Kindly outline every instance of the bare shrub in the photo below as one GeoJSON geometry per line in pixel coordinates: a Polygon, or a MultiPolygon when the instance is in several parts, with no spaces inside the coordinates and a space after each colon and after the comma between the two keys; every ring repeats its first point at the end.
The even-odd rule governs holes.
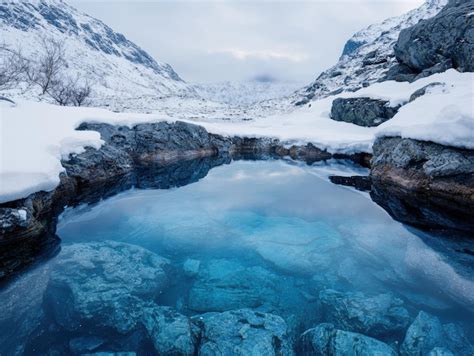
{"type": "Polygon", "coordinates": [[[51,85],[59,81],[63,71],[67,67],[67,63],[65,59],[65,49],[64,42],[53,38],[41,37],[41,50],[37,59],[34,65],[30,66],[30,70],[28,72],[28,77],[31,82],[37,84],[41,89],[42,94],[47,93],[51,85]]]}
{"type": "Polygon", "coordinates": [[[50,84],[46,93],[58,104],[64,106],[72,105],[75,106],[80,106],[85,105],[91,94],[92,90],[90,85],[87,81],[83,83],[78,79],[73,80],[69,77],[65,76],[61,76],[50,83],[50,84]]]}
{"type": "Polygon", "coordinates": [[[25,76],[28,71],[30,66],[30,62],[25,59],[22,55],[20,50],[15,50],[5,44],[0,44],[0,90],[6,90],[18,87],[20,83],[26,79],[25,76]]]}

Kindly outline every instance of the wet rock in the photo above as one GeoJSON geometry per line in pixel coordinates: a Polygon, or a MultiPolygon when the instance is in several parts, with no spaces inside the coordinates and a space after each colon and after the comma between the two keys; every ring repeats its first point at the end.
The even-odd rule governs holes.
{"type": "Polygon", "coordinates": [[[358,190],[361,191],[370,191],[371,189],[371,182],[369,177],[367,176],[329,176],[329,179],[332,183],[340,185],[353,187],[358,190]]]}
{"type": "Polygon", "coordinates": [[[388,345],[380,341],[361,334],[340,330],[336,329],[333,324],[327,323],[323,323],[314,328],[308,330],[303,333],[300,338],[298,347],[300,354],[305,355],[325,356],[326,355],[345,355],[349,356],[364,355],[391,355],[395,356],[396,352],[388,345]]]}
{"type": "Polygon", "coordinates": [[[122,243],[110,242],[76,244],[64,247],[62,252],[55,264],[45,295],[45,301],[55,320],[59,325],[68,330],[77,330],[85,325],[92,324],[97,328],[109,328],[121,333],[126,333],[133,330],[142,313],[142,302],[155,299],[166,288],[167,278],[164,268],[169,264],[167,260],[140,247],[122,243]]]}
{"type": "Polygon", "coordinates": [[[374,154],[371,162],[372,198],[396,219],[406,223],[424,227],[442,229],[447,228],[471,232],[474,228],[474,161],[474,151],[439,145],[434,143],[396,137],[390,138],[378,138],[375,142],[373,148],[374,154]]]}
{"type": "Polygon", "coordinates": [[[392,337],[403,332],[411,321],[408,312],[404,307],[403,301],[388,294],[381,294],[371,297],[369,297],[361,293],[344,293],[333,290],[325,290],[320,292],[320,300],[327,320],[334,324],[337,328],[359,332],[368,336],[384,338],[392,337]]]}
{"type": "Polygon", "coordinates": [[[275,304],[278,299],[276,280],[277,282],[277,276],[262,267],[245,267],[235,262],[227,260],[213,260],[206,266],[201,266],[199,273],[190,291],[188,303],[190,309],[196,311],[222,311],[241,308],[255,308],[267,304],[275,304]]]}
{"type": "Polygon", "coordinates": [[[377,126],[393,117],[398,112],[398,107],[391,107],[389,102],[387,101],[365,97],[361,97],[359,98],[338,98],[333,101],[331,111],[331,119],[338,121],[342,121],[352,123],[360,126],[364,126],[368,127],[377,126]]]}
{"type": "Polygon", "coordinates": [[[200,332],[199,337],[200,341],[198,354],[204,355],[294,355],[293,351],[291,347],[287,333],[287,327],[285,322],[281,317],[271,314],[257,312],[247,309],[241,309],[219,313],[212,312],[196,316],[192,318],[193,323],[199,328],[200,332]]]}
{"type": "Polygon", "coordinates": [[[201,262],[198,260],[191,259],[187,259],[184,263],[183,266],[183,270],[186,276],[191,277],[193,277],[197,275],[198,274],[201,262]]]}
{"type": "Polygon", "coordinates": [[[455,68],[460,71],[474,71],[474,18],[472,14],[474,10],[474,5],[473,1],[455,0],[450,0],[447,6],[442,9],[436,16],[401,31],[395,47],[395,55],[399,63],[403,64],[420,77],[444,71],[448,68],[455,68]]]}
{"type": "Polygon", "coordinates": [[[402,355],[418,355],[425,354],[442,355],[446,353],[448,355],[453,352],[460,355],[471,355],[474,349],[464,334],[463,330],[459,325],[453,324],[448,324],[442,325],[438,318],[425,312],[421,311],[408,329],[400,350],[402,355]]]}
{"type": "Polygon", "coordinates": [[[156,352],[161,355],[192,355],[195,353],[196,331],[188,318],[180,314],[171,308],[165,307],[152,306],[145,308],[142,319],[143,324],[154,346],[156,352]]]}

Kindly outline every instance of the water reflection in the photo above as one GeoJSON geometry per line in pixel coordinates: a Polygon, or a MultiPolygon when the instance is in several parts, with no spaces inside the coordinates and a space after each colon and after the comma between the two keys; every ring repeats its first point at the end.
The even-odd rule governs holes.
{"type": "MultiPolygon", "coordinates": [[[[62,353],[80,353],[86,351],[163,350],[163,338],[156,323],[172,320],[172,331],[178,323],[187,340],[178,346],[187,350],[198,342],[180,326],[188,316],[209,312],[222,312],[243,308],[279,315],[284,319],[294,339],[305,330],[328,320],[341,329],[362,333],[391,344],[402,341],[407,329],[421,309],[439,318],[443,324],[451,323],[471,337],[474,306],[473,255],[457,252],[469,247],[458,240],[455,244],[406,227],[392,220],[386,212],[371,201],[368,194],[329,183],[327,176],[341,170],[334,166],[308,166],[275,161],[239,162],[215,168],[201,181],[199,170],[191,180],[188,175],[172,184],[154,186],[169,189],[129,190],[94,205],[83,205],[66,211],[58,221],[58,234],[63,240],[63,251],[53,260],[25,274],[1,292],[3,303],[0,312],[0,349],[7,353],[19,347],[19,353],[52,350],[62,353]],[[197,183],[175,188],[190,180],[197,183]]],[[[468,350],[468,341],[463,339],[460,350],[468,350]]],[[[344,166],[345,173],[359,173],[344,166]]]]}

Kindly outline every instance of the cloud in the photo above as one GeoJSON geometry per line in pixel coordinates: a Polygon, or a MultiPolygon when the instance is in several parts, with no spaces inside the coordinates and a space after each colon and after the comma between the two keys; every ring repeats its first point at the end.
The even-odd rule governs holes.
{"type": "Polygon", "coordinates": [[[305,53],[301,53],[285,51],[277,50],[249,50],[234,48],[227,48],[223,49],[208,50],[208,53],[213,54],[226,54],[231,56],[239,60],[255,59],[267,61],[272,60],[284,60],[298,63],[309,59],[309,55],[305,53]]]}
{"type": "Polygon", "coordinates": [[[102,20],[114,29],[136,43],[158,60],[171,64],[184,80],[191,82],[238,81],[265,74],[279,80],[304,82],[308,83],[316,78],[320,72],[333,65],[339,57],[346,41],[352,34],[369,25],[400,14],[418,5],[422,0],[308,0],[302,1],[274,0],[236,1],[226,0],[191,1],[139,0],[66,0],[81,10],[102,20]]]}

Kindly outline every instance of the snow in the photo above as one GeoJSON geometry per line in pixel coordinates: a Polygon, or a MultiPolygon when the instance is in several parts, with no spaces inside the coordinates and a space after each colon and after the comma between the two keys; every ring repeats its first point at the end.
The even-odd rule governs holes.
{"type": "MultiPolygon", "coordinates": [[[[315,101],[290,113],[283,113],[249,121],[223,120],[196,118],[182,121],[200,124],[210,132],[229,136],[264,137],[278,138],[287,145],[312,143],[316,146],[334,152],[370,152],[374,139],[381,136],[397,136],[435,142],[442,144],[474,150],[474,119],[473,94],[474,73],[459,73],[455,69],[410,83],[389,81],[375,84],[354,93],[345,93],[315,101]],[[336,97],[359,97],[363,96],[388,100],[391,104],[406,103],[392,119],[375,128],[368,128],[331,120],[329,116],[332,102],[336,97]],[[443,86],[434,88],[411,103],[407,103],[413,92],[433,82],[442,82],[443,86]]],[[[139,114],[115,113],[105,109],[64,107],[43,103],[20,101],[15,105],[0,101],[0,203],[22,198],[40,190],[51,191],[58,185],[60,173],[64,171],[60,161],[72,154],[79,154],[87,147],[100,148],[103,143],[98,132],[74,130],[83,122],[99,122],[132,126],[138,123],[162,121],[176,121],[173,117],[157,114],[139,114]]]]}

